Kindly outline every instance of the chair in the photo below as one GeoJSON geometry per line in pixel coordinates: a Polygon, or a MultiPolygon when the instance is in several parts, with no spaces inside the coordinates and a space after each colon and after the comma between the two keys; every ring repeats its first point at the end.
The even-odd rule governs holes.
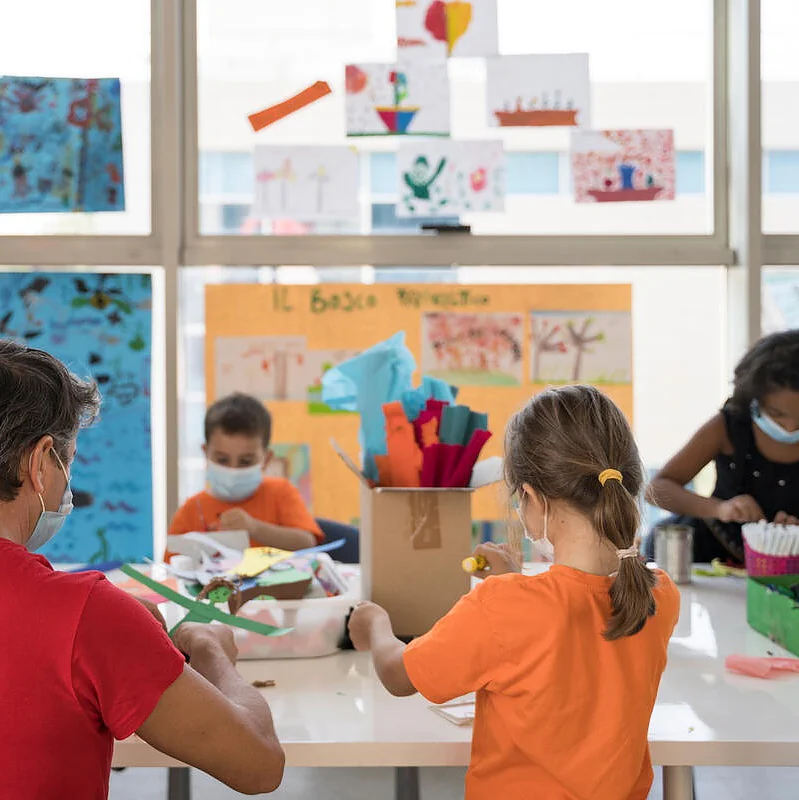
{"type": "Polygon", "coordinates": [[[341,539],[345,539],[345,544],[339,549],[330,554],[333,559],[345,564],[359,564],[359,530],[354,526],[317,517],[316,521],[324,535],[326,543],[341,539]]]}

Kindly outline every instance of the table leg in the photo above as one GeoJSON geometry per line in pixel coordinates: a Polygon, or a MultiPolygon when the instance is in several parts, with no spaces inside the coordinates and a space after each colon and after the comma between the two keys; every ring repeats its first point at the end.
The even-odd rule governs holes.
{"type": "Polygon", "coordinates": [[[665,766],[662,768],[663,774],[663,800],[694,800],[694,771],[692,766],[665,766]]]}
{"type": "Polygon", "coordinates": [[[420,796],[420,775],[418,767],[397,767],[395,771],[395,800],[419,800],[420,796]]]}
{"type": "Polygon", "coordinates": [[[168,779],[167,800],[191,800],[190,769],[182,767],[180,768],[168,768],[168,779]]]}

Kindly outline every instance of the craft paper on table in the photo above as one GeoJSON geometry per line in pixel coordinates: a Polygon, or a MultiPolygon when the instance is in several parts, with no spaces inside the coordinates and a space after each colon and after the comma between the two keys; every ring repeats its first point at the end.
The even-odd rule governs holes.
{"type": "Polygon", "coordinates": [[[632,325],[630,312],[534,312],[530,312],[532,332],[531,363],[531,379],[533,383],[546,384],[586,383],[596,385],[626,385],[632,383],[632,325]]]}
{"type": "Polygon", "coordinates": [[[518,386],[522,384],[524,323],[523,315],[514,313],[478,313],[430,312],[424,314],[422,320],[422,372],[457,386],[518,386]]]}
{"type": "Polygon", "coordinates": [[[124,209],[124,196],[120,88],[120,80],[23,77],[0,77],[0,213],[30,212],[119,211],[124,209]]]}
{"type": "Polygon", "coordinates": [[[404,60],[396,64],[375,64],[347,65],[345,74],[346,92],[346,120],[348,136],[387,136],[404,135],[427,136],[448,136],[450,129],[450,89],[446,61],[424,60],[404,60]]]}
{"type": "Polygon", "coordinates": [[[426,56],[438,58],[455,57],[478,57],[495,56],[498,52],[497,0],[471,0],[467,2],[460,0],[396,0],[397,44],[400,51],[417,56],[426,56]]]}
{"type": "Polygon", "coordinates": [[[358,192],[358,155],[351,147],[257,146],[254,155],[256,193],[253,214],[260,217],[281,218],[289,217],[303,220],[350,219],[359,215],[358,192]]]}
{"type": "Polygon", "coordinates": [[[178,535],[167,535],[167,549],[172,553],[189,556],[197,563],[201,562],[203,553],[212,556],[219,555],[225,558],[234,558],[244,552],[250,545],[250,539],[247,531],[239,530],[229,531],[194,532],[178,535]]]}
{"type": "Polygon", "coordinates": [[[397,158],[401,199],[397,207],[397,217],[421,217],[454,216],[469,212],[500,212],[504,210],[505,187],[504,149],[502,141],[465,142],[446,140],[427,140],[401,145],[397,158]]]}
{"type": "Polygon", "coordinates": [[[672,130],[574,131],[572,141],[572,169],[576,202],[642,202],[675,200],[675,169],[674,136],[672,130]]]}
{"type": "Polygon", "coordinates": [[[307,509],[312,509],[312,498],[310,464],[310,447],[306,444],[296,444],[274,443],[270,447],[272,454],[265,470],[265,475],[283,478],[291,482],[301,495],[307,509]]]}
{"type": "Polygon", "coordinates": [[[487,92],[489,125],[496,127],[588,127],[590,123],[590,90],[589,59],[587,54],[507,55],[487,61],[487,92]]]}

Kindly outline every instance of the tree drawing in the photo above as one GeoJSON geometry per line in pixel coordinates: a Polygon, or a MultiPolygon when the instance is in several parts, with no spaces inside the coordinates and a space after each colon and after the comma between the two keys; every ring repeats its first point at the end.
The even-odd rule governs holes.
{"type": "Polygon", "coordinates": [[[534,318],[533,323],[534,355],[533,372],[533,383],[541,382],[541,359],[544,353],[558,353],[563,354],[567,353],[567,348],[562,339],[562,329],[561,325],[553,323],[549,320],[543,319],[536,321],[534,318]]]}
{"type": "Polygon", "coordinates": [[[331,179],[324,164],[319,164],[317,168],[310,174],[309,179],[316,182],[316,203],[317,213],[321,214],[324,209],[324,187],[331,179]]]}
{"type": "Polygon", "coordinates": [[[588,346],[594,343],[606,340],[603,331],[593,335],[588,335],[588,330],[595,322],[594,318],[588,316],[582,323],[578,331],[573,322],[569,321],[566,326],[571,345],[575,351],[575,357],[572,374],[572,382],[579,382],[582,364],[583,354],[593,352],[588,346]]]}

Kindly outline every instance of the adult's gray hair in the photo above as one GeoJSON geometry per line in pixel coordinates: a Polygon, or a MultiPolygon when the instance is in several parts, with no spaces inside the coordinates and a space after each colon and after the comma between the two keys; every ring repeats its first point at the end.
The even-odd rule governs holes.
{"type": "Polygon", "coordinates": [[[21,487],[20,468],[23,459],[43,436],[52,435],[57,454],[67,463],[69,444],[75,439],[80,428],[90,425],[96,417],[100,407],[100,396],[95,383],[85,381],[70,372],[64,364],[48,353],[10,339],[0,339],[0,501],[13,501],[21,487]]]}

